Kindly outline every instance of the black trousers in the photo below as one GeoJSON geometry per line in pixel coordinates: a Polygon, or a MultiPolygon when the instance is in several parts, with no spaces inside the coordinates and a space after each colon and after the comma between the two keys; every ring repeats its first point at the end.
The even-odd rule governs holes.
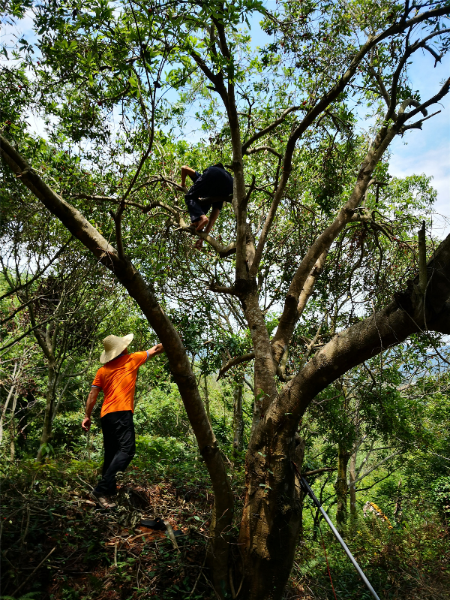
{"type": "Polygon", "coordinates": [[[99,494],[114,494],[116,491],[116,472],[125,470],[135,455],[135,435],[132,411],[118,411],[107,414],[101,418],[101,422],[104,444],[104,461],[102,473],[102,478],[99,482],[94,491],[99,494]]]}
{"type": "Polygon", "coordinates": [[[185,202],[189,212],[192,223],[198,221],[202,215],[207,215],[211,207],[221,210],[223,205],[223,200],[214,197],[202,200],[196,199],[189,196],[185,196],[185,202]]]}

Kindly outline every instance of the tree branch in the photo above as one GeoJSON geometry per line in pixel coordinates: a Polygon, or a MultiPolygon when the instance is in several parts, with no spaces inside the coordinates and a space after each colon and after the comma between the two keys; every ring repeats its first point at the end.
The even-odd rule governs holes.
{"type": "Polygon", "coordinates": [[[244,362],[248,362],[256,357],[254,351],[246,354],[230,359],[226,364],[222,366],[217,377],[217,381],[223,378],[228,370],[233,367],[244,362]]]}
{"type": "Polygon", "coordinates": [[[0,325],[3,325],[10,320],[17,314],[23,310],[31,303],[35,302],[40,299],[45,298],[45,296],[39,296],[33,298],[22,304],[11,313],[5,318],[1,320],[0,321],[0,325]]]}
{"type": "Polygon", "coordinates": [[[387,91],[381,76],[380,75],[372,66],[369,66],[369,71],[376,80],[380,89],[381,94],[386,103],[388,110],[391,105],[391,99],[387,91]]]}
{"type": "Polygon", "coordinates": [[[191,56],[208,79],[213,83],[215,87],[214,91],[215,91],[219,94],[226,105],[228,104],[227,99],[227,95],[225,86],[223,80],[223,76],[221,73],[215,74],[209,69],[202,57],[193,50],[189,51],[191,56]]]}
{"type": "Polygon", "coordinates": [[[271,153],[278,157],[278,158],[282,158],[282,155],[270,146],[262,146],[254,148],[244,151],[243,154],[249,155],[257,153],[262,151],[266,151],[271,153]]]}
{"type": "Polygon", "coordinates": [[[386,457],[373,466],[367,471],[356,479],[352,484],[355,485],[360,482],[360,481],[366,477],[380,466],[392,458],[401,454],[403,450],[399,450],[395,452],[386,457]]]}
{"type": "Polygon", "coordinates": [[[321,255],[326,254],[331,245],[353,216],[354,211],[364,198],[375,167],[391,141],[396,136],[397,129],[393,126],[389,128],[383,126],[378,133],[362,164],[354,189],[349,199],[341,209],[335,219],[316,239],[301,262],[293,278],[287,294],[283,310],[274,340],[277,344],[276,360],[279,361],[292,334],[297,318],[299,298],[314,265],[321,255]]]}
{"type": "Polygon", "coordinates": [[[0,153],[6,163],[16,175],[21,175],[21,182],[63,223],[73,236],[77,238],[99,259],[110,266],[111,262],[108,257],[117,257],[117,252],[80,213],[80,212],[64,200],[46,184],[27,162],[12,146],[7,139],[0,135],[0,153]]]}
{"type": "Polygon", "coordinates": [[[418,289],[418,276],[414,281],[410,281],[406,290],[395,295],[395,299],[387,306],[366,319],[335,335],[285,387],[282,393],[270,406],[260,427],[260,432],[253,443],[257,444],[259,435],[265,435],[265,424],[269,422],[274,431],[282,426],[285,432],[287,427],[294,432],[301,417],[315,396],[332,382],[355,366],[379,354],[391,346],[399,345],[411,334],[428,329],[445,334],[450,334],[450,234],[440,245],[427,265],[428,281],[426,302],[418,289]]]}
{"type": "Polygon", "coordinates": [[[73,239],[72,235],[69,240],[60,248],[50,260],[45,267],[41,270],[29,280],[0,296],[0,301],[14,294],[28,286],[39,278],[54,262],[66,249],[73,239]]]}
{"type": "Polygon", "coordinates": [[[408,130],[413,129],[422,129],[422,124],[427,120],[441,113],[441,111],[437,111],[433,113],[416,122],[406,126],[404,126],[400,129],[400,133],[402,134],[408,130]]]}
{"type": "Polygon", "coordinates": [[[1,353],[2,352],[6,350],[20,341],[31,333],[32,333],[37,330],[36,329],[45,325],[49,323],[54,320],[54,319],[53,315],[52,317],[30,328],[23,334],[17,338],[5,345],[0,348],[1,353]]]}
{"type": "Polygon", "coordinates": [[[304,476],[309,476],[319,474],[326,472],[331,472],[337,470],[337,467],[331,467],[329,468],[321,468],[310,471],[308,471],[304,473],[301,474],[304,476]]]}
{"type": "Polygon", "coordinates": [[[122,261],[125,257],[123,243],[121,224],[122,219],[122,215],[124,211],[125,207],[125,202],[126,201],[122,200],[118,209],[116,213],[110,210],[110,214],[115,224],[116,238],[118,254],[119,257],[122,261]]]}
{"type": "MultiPolygon", "coordinates": [[[[253,151],[248,151],[249,147],[256,141],[272,131],[285,120],[288,115],[293,112],[301,109],[301,106],[294,106],[285,110],[280,117],[279,117],[268,126],[254,134],[246,141],[242,145],[242,154],[251,154],[257,151],[257,149],[251,150],[253,151]]],[[[262,147],[265,149],[267,148],[269,151],[269,147],[262,147]]]]}
{"type": "Polygon", "coordinates": [[[450,78],[448,78],[443,85],[437,94],[422,104],[418,103],[418,106],[413,110],[407,113],[404,112],[407,106],[414,103],[408,98],[408,101],[404,101],[399,111],[399,115],[397,121],[400,127],[408,120],[415,116],[420,112],[426,115],[427,114],[426,109],[433,104],[438,103],[443,97],[449,93],[450,89],[450,78]]]}
{"type": "MultiPolygon", "coordinates": [[[[307,114],[291,135],[286,145],[283,164],[283,172],[257,246],[254,259],[249,273],[254,277],[257,273],[267,238],[268,233],[270,229],[292,169],[292,159],[297,141],[320,114],[326,110],[345,88],[355,74],[359,64],[371,49],[385,39],[395,34],[400,33],[416,24],[428,19],[450,13],[450,7],[446,6],[422,13],[407,21],[396,23],[377,36],[369,36],[366,42],[354,56],[349,66],[338,82],[327,92],[307,114]]],[[[395,101],[391,92],[391,107],[395,105],[395,101]]],[[[311,268],[312,264],[307,270],[311,268]]]]}

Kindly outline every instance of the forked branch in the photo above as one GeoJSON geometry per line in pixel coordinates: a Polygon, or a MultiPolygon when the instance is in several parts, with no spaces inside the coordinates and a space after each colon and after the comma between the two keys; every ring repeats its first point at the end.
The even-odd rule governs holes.
{"type": "MultiPolygon", "coordinates": [[[[250,146],[256,141],[269,133],[278,127],[286,118],[289,114],[293,112],[301,109],[301,106],[292,106],[284,111],[281,116],[276,119],[268,126],[257,132],[250,137],[247,141],[243,143],[242,148],[242,154],[248,154],[255,153],[256,149],[249,151],[250,146]]],[[[270,151],[273,151],[268,147],[266,148],[270,151]]]]}

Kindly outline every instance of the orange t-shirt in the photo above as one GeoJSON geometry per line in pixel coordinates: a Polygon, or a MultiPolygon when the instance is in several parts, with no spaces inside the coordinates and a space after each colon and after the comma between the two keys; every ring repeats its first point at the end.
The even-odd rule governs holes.
{"type": "Polygon", "coordinates": [[[98,370],[91,386],[101,389],[104,393],[104,398],[101,411],[101,417],[112,412],[134,410],[134,398],[135,386],[138,370],[141,365],[145,363],[148,357],[148,351],[144,351],[120,356],[108,362],[98,370]]]}

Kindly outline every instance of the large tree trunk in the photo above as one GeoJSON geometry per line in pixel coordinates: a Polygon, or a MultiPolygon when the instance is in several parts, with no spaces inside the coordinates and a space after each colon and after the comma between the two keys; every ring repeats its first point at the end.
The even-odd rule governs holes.
{"type": "Polygon", "coordinates": [[[46,403],[43,428],[36,460],[41,463],[44,460],[47,446],[52,436],[52,427],[56,401],[56,393],[58,374],[55,359],[50,359],[48,363],[48,377],[46,397],[46,403]]]}
{"type": "Polygon", "coordinates": [[[337,520],[338,527],[343,525],[346,523],[348,514],[347,505],[348,493],[347,472],[347,468],[350,455],[345,445],[340,440],[338,447],[338,470],[337,479],[335,485],[337,500],[336,520],[337,520]]]}
{"type": "Polygon", "coordinates": [[[304,444],[298,444],[295,435],[271,432],[266,438],[266,443],[259,446],[250,446],[247,456],[246,469],[246,483],[247,487],[239,540],[244,565],[243,580],[243,598],[250,600],[276,600],[281,598],[291,570],[301,527],[302,497],[297,468],[300,472],[304,451],[304,444]]]}

